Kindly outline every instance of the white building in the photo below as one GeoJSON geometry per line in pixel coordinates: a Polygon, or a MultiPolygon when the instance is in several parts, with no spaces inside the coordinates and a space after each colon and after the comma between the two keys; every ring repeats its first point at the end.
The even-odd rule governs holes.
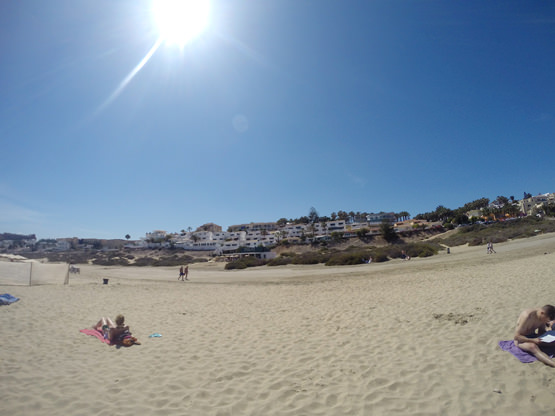
{"type": "Polygon", "coordinates": [[[289,223],[278,231],[281,233],[281,239],[288,238],[299,238],[306,234],[305,225],[301,224],[291,224],[289,223]]]}
{"type": "Polygon", "coordinates": [[[146,233],[146,238],[147,240],[158,241],[163,240],[166,238],[167,232],[162,230],[155,230],[149,233],[146,233]]]}
{"type": "Polygon", "coordinates": [[[344,232],[346,228],[346,224],[345,220],[334,220],[336,221],[331,221],[327,223],[327,230],[329,233],[334,232],[344,232]]]}
{"type": "Polygon", "coordinates": [[[71,242],[66,239],[56,239],[56,245],[55,250],[62,251],[67,251],[71,249],[71,242]]]}
{"type": "Polygon", "coordinates": [[[541,209],[541,207],[544,203],[548,203],[552,204],[555,203],[555,193],[545,193],[547,194],[542,194],[529,198],[523,199],[519,201],[519,209],[527,215],[532,215],[535,210],[541,209]]]}
{"type": "Polygon", "coordinates": [[[367,217],[367,221],[372,224],[381,223],[384,221],[388,221],[388,222],[392,223],[396,222],[397,218],[395,214],[396,213],[389,212],[391,213],[385,213],[381,212],[383,213],[373,214],[368,214],[367,217]]]}
{"type": "Polygon", "coordinates": [[[269,232],[278,230],[278,226],[276,222],[258,223],[254,223],[233,225],[229,227],[229,232],[238,231],[247,231],[251,232],[258,231],[265,231],[269,232]]]}

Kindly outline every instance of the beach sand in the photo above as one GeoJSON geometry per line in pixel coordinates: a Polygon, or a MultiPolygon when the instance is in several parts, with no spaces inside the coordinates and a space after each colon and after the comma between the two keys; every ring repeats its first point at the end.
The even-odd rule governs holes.
{"type": "Polygon", "coordinates": [[[81,275],[71,275],[70,285],[0,286],[0,291],[22,298],[18,303],[0,307],[0,365],[2,413],[8,415],[289,415],[551,415],[555,406],[555,370],[537,362],[525,365],[497,346],[498,341],[512,338],[517,316],[525,308],[555,303],[555,291],[552,284],[555,261],[555,235],[545,235],[495,245],[496,254],[486,255],[486,247],[455,247],[430,258],[345,267],[307,266],[267,267],[225,272],[223,263],[190,264],[189,282],[177,281],[178,268],[158,268],[81,266],[81,275]],[[117,349],[79,332],[104,316],[114,317],[121,312],[142,345],[117,349]],[[148,338],[153,333],[163,334],[158,338],[148,338]]]}

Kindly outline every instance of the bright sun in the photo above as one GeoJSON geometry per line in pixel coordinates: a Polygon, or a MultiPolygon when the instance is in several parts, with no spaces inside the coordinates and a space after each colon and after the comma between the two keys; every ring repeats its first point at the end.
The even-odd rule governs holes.
{"type": "Polygon", "coordinates": [[[153,0],[152,7],[153,14],[159,33],[161,40],[169,44],[174,44],[183,47],[204,31],[208,24],[210,9],[210,4],[209,0],[153,0]]]}

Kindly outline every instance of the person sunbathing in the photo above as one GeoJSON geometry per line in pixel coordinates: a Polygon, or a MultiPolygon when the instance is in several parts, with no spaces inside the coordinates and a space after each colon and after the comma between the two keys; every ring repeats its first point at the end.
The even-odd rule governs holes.
{"type": "Polygon", "coordinates": [[[551,305],[546,305],[540,308],[528,309],[522,312],[518,319],[514,337],[515,345],[524,351],[528,352],[535,356],[538,360],[551,367],[555,367],[555,361],[539,348],[545,344],[539,337],[547,331],[552,330],[555,323],[555,307],[551,305]]]}
{"type": "Polygon", "coordinates": [[[136,338],[132,336],[128,326],[124,325],[125,319],[121,314],[116,317],[116,321],[115,325],[109,317],[102,317],[94,327],[97,330],[102,332],[105,338],[109,340],[111,344],[118,344],[126,346],[130,346],[134,344],[140,345],[136,338]]]}

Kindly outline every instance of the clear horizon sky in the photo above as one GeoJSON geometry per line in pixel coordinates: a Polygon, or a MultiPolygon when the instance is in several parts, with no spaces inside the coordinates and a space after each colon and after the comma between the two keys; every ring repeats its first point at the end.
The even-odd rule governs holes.
{"type": "Polygon", "coordinates": [[[252,222],[267,222],[307,215],[313,206],[321,216],[340,211],[425,213],[441,205],[454,209],[479,198],[514,197],[555,191],[555,1],[317,0],[211,0],[207,26],[184,46],[161,40],[162,24],[154,22],[151,0],[3,0],[0,5],[0,232],[36,234],[38,238],[76,237],[85,238],[139,238],[153,230],[178,231],[211,222],[224,226],[252,222]]]}

